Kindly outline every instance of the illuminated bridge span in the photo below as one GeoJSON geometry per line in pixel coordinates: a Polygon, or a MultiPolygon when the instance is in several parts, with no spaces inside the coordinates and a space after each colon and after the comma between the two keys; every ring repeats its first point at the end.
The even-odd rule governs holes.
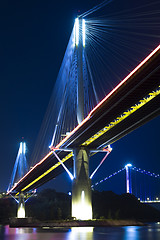
{"type": "Polygon", "coordinates": [[[65,163],[65,166],[69,168],[74,164],[72,160],[73,154],[72,149],[75,149],[79,147],[86,148],[91,151],[96,149],[96,151],[102,151],[108,145],[113,143],[135,129],[160,114],[160,77],[160,45],[152,52],[122,81],[100,102],[78,126],[55,147],[52,147],[50,152],[38,163],[23,177],[15,185],[9,192],[25,192],[38,187],[61,173],[64,169],[61,163],[65,163]]]}
{"type": "MultiPolygon", "coordinates": [[[[132,194],[137,197],[137,199],[141,201],[143,203],[159,203],[160,201],[160,193],[156,191],[155,190],[155,186],[153,185],[160,185],[160,174],[156,174],[156,173],[132,166],[132,164],[127,164],[126,166],[98,181],[94,183],[91,187],[96,190],[99,185],[107,183],[109,179],[110,181],[116,176],[119,175],[125,179],[126,192],[132,194]],[[123,177],[121,173],[125,173],[125,178],[123,177]]],[[[156,187],[157,190],[160,187],[156,187]]],[[[123,189],[122,192],[124,193],[123,189]]]]}
{"type": "Polygon", "coordinates": [[[51,100],[44,119],[44,124],[40,131],[40,140],[36,146],[36,150],[33,157],[34,165],[20,180],[10,187],[7,194],[14,193],[20,196],[19,201],[22,206],[21,210],[25,210],[24,201],[24,193],[36,188],[53,178],[57,176],[65,170],[69,175],[72,180],[72,217],[79,219],[92,219],[92,205],[91,180],[101,165],[105,160],[112,150],[110,145],[132,131],[158,115],[160,112],[160,63],[160,44],[156,49],[155,47],[160,43],[156,41],[160,37],[156,34],[158,29],[157,20],[157,8],[155,14],[150,14],[150,8],[148,13],[154,17],[148,20],[148,14],[143,23],[141,17],[144,13],[140,16],[136,11],[136,19],[129,14],[128,19],[121,18],[121,29],[119,29],[120,18],[116,20],[111,18],[103,19],[87,19],[88,15],[94,13],[112,1],[105,1],[78,17],[75,22],[73,29],[60,69],[55,86],[53,94],[54,101],[51,100]],[[106,154],[94,172],[89,177],[89,157],[98,152],[105,152],[106,154]],[[131,73],[130,70],[136,66],[135,62],[144,58],[144,53],[147,49],[146,57],[131,73]],[[124,78],[124,72],[130,71],[129,75],[124,78]],[[73,166],[73,175],[68,169],[73,166]],[[108,56],[112,56],[112,61],[108,60],[108,56]],[[40,154],[45,157],[40,161],[40,154]],[[137,35],[142,37],[138,42],[137,35]],[[135,34],[136,42],[132,39],[135,34]],[[151,52],[148,52],[149,49],[155,49],[151,52]],[[150,40],[148,45],[147,41],[148,37],[150,40]],[[118,85],[119,79],[123,79],[118,85]],[[125,36],[124,32],[124,28],[127,33],[125,36]],[[51,150],[48,152],[48,145],[51,150]],[[116,87],[113,89],[112,83],[116,87]],[[105,93],[106,88],[109,93],[105,93]],[[140,28],[143,33],[139,32],[140,28]],[[139,50],[140,56],[137,55],[139,50]],[[145,49],[143,45],[146,44],[145,49]],[[120,50],[123,49],[124,53],[120,50]]]}

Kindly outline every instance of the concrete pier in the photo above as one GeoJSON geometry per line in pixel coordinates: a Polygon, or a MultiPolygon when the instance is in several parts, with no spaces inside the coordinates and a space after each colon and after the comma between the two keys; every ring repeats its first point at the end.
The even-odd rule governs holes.
{"type": "Polygon", "coordinates": [[[24,194],[22,193],[20,193],[18,206],[17,217],[18,218],[25,218],[25,207],[24,194]]]}
{"type": "Polygon", "coordinates": [[[74,149],[74,177],[72,189],[72,217],[75,217],[76,219],[85,220],[92,219],[92,202],[91,185],[91,181],[89,177],[89,152],[87,149],[83,148],[76,148],[78,149],[74,149]]]}

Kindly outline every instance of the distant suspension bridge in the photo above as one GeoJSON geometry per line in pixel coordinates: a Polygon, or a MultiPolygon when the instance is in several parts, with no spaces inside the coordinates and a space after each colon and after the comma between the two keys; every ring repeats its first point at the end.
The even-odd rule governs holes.
{"type": "MultiPolygon", "coordinates": [[[[147,179],[147,182],[145,178],[143,182],[145,182],[143,186],[141,186],[141,190],[142,191],[133,191],[133,176],[132,178],[133,173],[140,173],[140,175],[141,175],[149,177],[151,181],[151,178],[156,179],[160,179],[160,174],[154,173],[150,171],[144,170],[140,168],[138,168],[129,163],[124,167],[114,172],[108,176],[107,176],[99,181],[98,181],[91,186],[94,190],[98,185],[103,183],[107,180],[108,180],[117,175],[125,171],[126,179],[126,193],[134,194],[141,202],[148,203],[160,202],[160,198],[158,197],[159,193],[156,193],[156,197],[152,195],[150,187],[147,179]],[[147,185],[148,184],[148,186],[144,186],[147,185]],[[148,188],[148,190],[145,189],[148,188]]],[[[137,182],[135,182],[135,185],[139,185],[138,183],[138,179],[141,177],[139,176],[137,180],[137,182]]],[[[137,189],[138,187],[139,186],[134,186],[134,189],[137,189]]],[[[141,181],[141,185],[142,185],[142,179],[141,181]]]]}

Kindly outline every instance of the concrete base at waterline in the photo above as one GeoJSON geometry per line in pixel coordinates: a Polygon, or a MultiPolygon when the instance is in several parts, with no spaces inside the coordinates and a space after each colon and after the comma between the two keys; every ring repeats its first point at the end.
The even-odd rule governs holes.
{"type": "Polygon", "coordinates": [[[41,222],[31,218],[27,220],[26,221],[25,223],[24,219],[18,219],[18,222],[15,218],[10,225],[10,227],[37,227],[46,229],[53,228],[60,228],[83,227],[98,227],[125,226],[144,226],[145,224],[141,222],[134,220],[89,220],[85,221],[77,220],[70,221],[69,219],[68,221],[66,220],[56,221],[56,220],[52,222],[41,222]]]}
{"type": "Polygon", "coordinates": [[[10,218],[9,221],[9,226],[12,227],[23,227],[31,225],[32,226],[34,224],[38,224],[39,222],[33,218],[31,217],[22,218],[18,218],[14,217],[16,218],[10,218]]]}

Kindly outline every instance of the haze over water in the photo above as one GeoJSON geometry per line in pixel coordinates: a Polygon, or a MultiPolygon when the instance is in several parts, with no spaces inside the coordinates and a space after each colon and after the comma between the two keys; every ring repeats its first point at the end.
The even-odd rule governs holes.
{"type": "Polygon", "coordinates": [[[140,227],[138,226],[116,227],[101,227],[97,228],[89,227],[74,227],[70,229],[68,228],[41,228],[43,229],[37,228],[9,228],[9,226],[0,226],[0,240],[64,240],[82,240],[80,239],[87,240],[142,240],[160,240],[160,223],[155,224],[151,224],[147,226],[140,227]]]}

